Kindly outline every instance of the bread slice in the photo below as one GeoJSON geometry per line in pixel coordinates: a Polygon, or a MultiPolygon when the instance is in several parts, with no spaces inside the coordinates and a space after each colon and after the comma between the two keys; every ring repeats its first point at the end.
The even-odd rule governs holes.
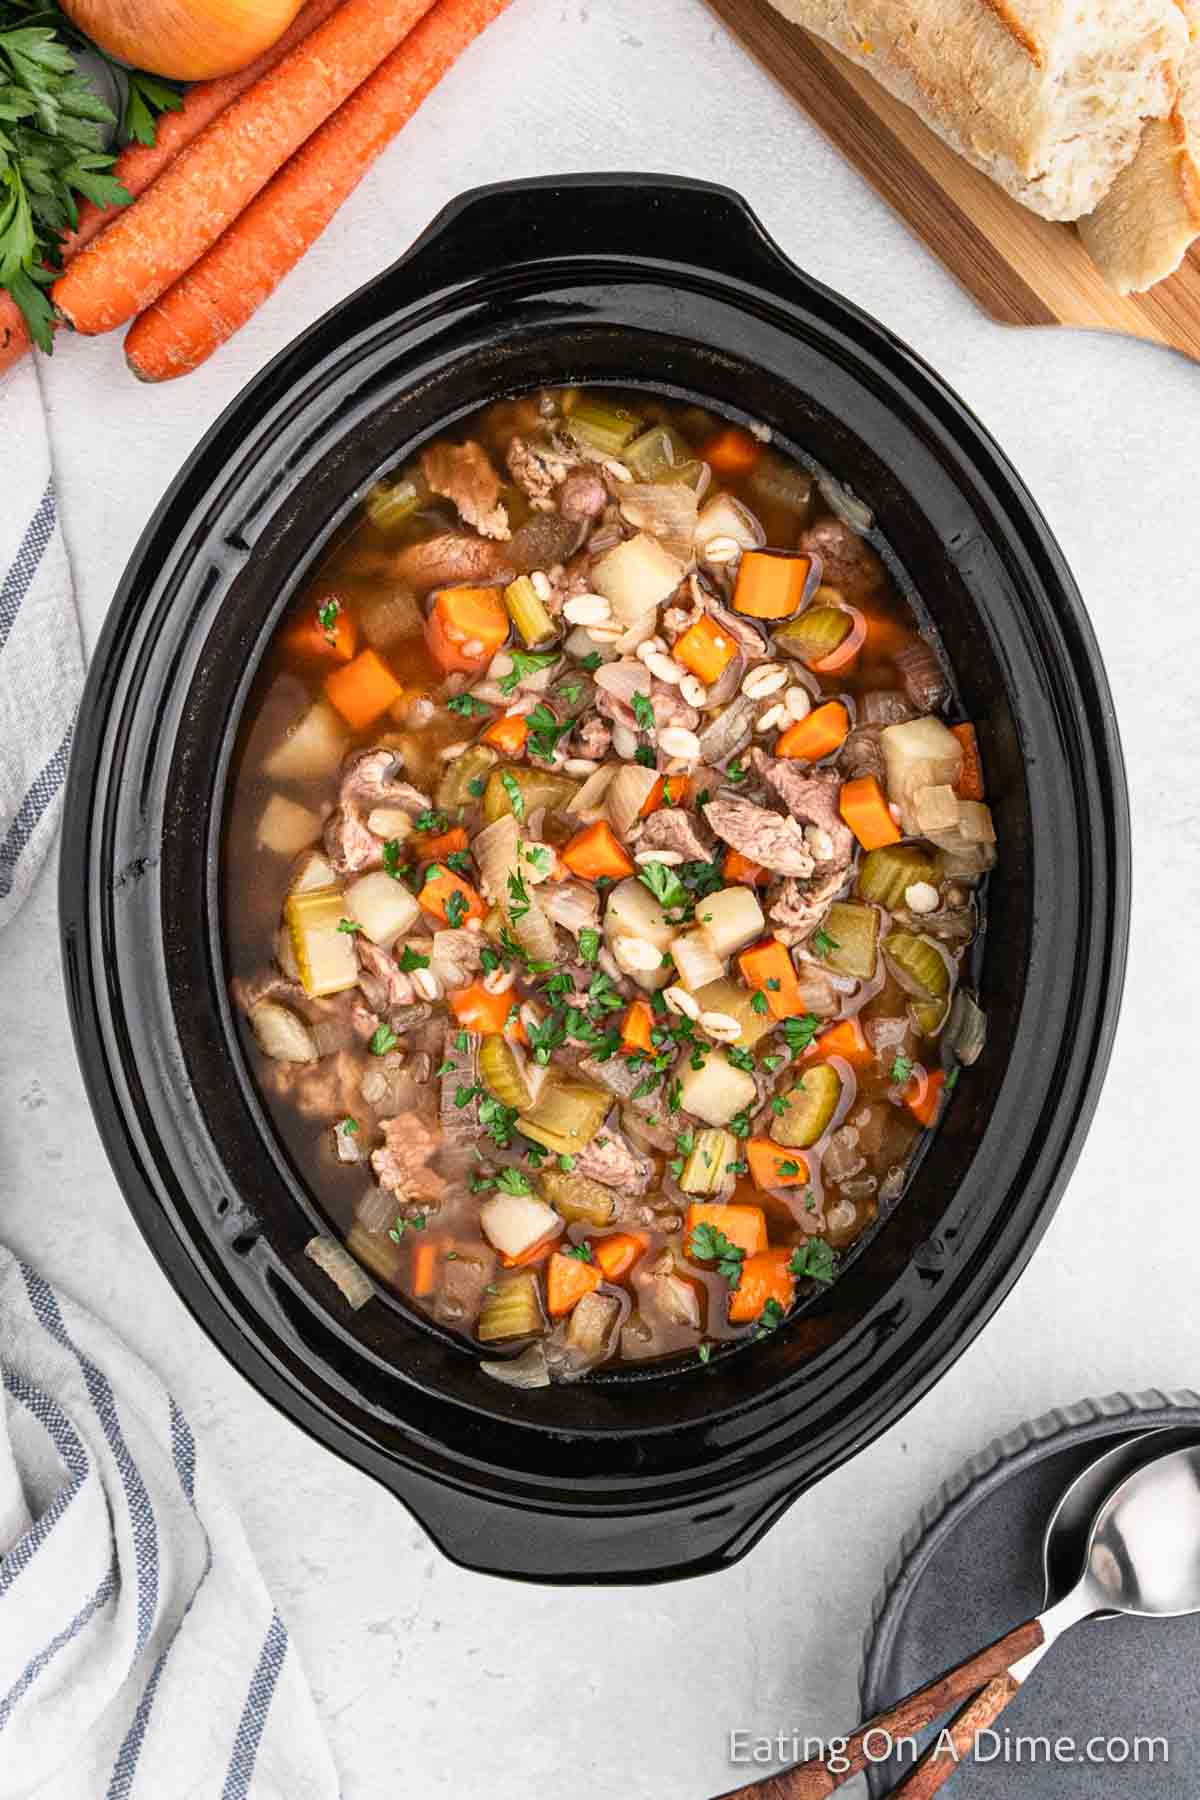
{"type": "Polygon", "coordinates": [[[1182,65],[1179,96],[1168,118],[1148,123],[1137,157],[1119,175],[1097,209],[1079,222],[1080,236],[1108,283],[1119,293],[1142,292],[1175,271],[1200,233],[1200,6],[1191,6],[1192,43],[1182,65]]]}
{"type": "Polygon", "coordinates": [[[1168,116],[1178,93],[1179,67],[1188,47],[1188,26],[1176,0],[925,0],[771,0],[786,17],[811,30],[873,73],[885,88],[912,107],[936,132],[1024,204],[1049,219],[1072,220],[1091,212],[1139,148],[1145,120],[1168,116]]]}

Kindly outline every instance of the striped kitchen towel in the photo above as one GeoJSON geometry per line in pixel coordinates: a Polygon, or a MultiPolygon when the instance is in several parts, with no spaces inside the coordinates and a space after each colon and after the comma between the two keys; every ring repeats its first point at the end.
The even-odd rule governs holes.
{"type": "Polygon", "coordinates": [[[48,851],[58,827],[71,735],[83,684],[83,661],[70,570],[56,503],[36,358],[27,357],[0,382],[0,928],[16,913],[48,851]]]}
{"type": "Polygon", "coordinates": [[[13,1800],[336,1800],[339,1785],[303,1671],[234,1514],[184,1416],[153,1374],[101,1323],[0,1246],[0,1797],[13,1800]]]}

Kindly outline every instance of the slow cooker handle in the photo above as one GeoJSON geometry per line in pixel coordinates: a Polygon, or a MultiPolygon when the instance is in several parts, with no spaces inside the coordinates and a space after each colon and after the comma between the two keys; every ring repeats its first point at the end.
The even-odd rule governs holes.
{"type": "Polygon", "coordinates": [[[579,267],[602,260],[642,268],[675,264],[727,276],[795,300],[810,300],[825,292],[781,252],[745,200],[730,188],[676,176],[624,173],[567,175],[502,183],[469,191],[448,205],[378,284],[392,305],[412,291],[446,290],[537,261],[544,275],[545,263],[561,259],[579,267]]]}

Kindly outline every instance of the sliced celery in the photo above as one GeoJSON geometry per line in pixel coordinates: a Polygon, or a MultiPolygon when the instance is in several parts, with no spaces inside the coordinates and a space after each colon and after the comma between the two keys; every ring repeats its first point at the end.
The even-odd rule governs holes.
{"type": "Polygon", "coordinates": [[[655,425],[627,445],[621,459],[639,480],[647,482],[673,481],[678,478],[678,470],[694,459],[691,449],[684,439],[668,425],[655,425]]]}
{"type": "Polygon", "coordinates": [[[779,647],[803,662],[812,663],[830,655],[842,644],[853,628],[854,621],[850,613],[840,608],[825,606],[810,606],[796,618],[779,628],[775,635],[779,647]]]}
{"type": "Polygon", "coordinates": [[[470,746],[464,754],[448,763],[437,788],[436,803],[440,810],[453,813],[459,808],[479,803],[483,785],[500,759],[498,753],[490,746],[478,743],[470,746]],[[473,784],[478,785],[479,791],[474,791],[473,784]]]}
{"type": "Polygon", "coordinates": [[[518,1120],[519,1128],[522,1133],[560,1155],[569,1155],[584,1150],[599,1130],[612,1105],[612,1095],[607,1091],[582,1082],[549,1079],[545,1083],[533,1108],[518,1120]]]}
{"type": "Polygon", "coordinates": [[[809,1148],[824,1134],[835,1114],[842,1093],[842,1082],[837,1072],[829,1063],[817,1063],[806,1071],[795,1087],[782,1097],[784,1111],[773,1118],[770,1134],[774,1141],[787,1147],[809,1148]]]}
{"type": "Polygon", "coordinates": [[[495,1098],[505,1106],[524,1112],[532,1106],[532,1097],[521,1065],[513,1048],[502,1035],[489,1035],[484,1037],[479,1054],[479,1063],[481,1079],[495,1098]]]}
{"type": "Polygon", "coordinates": [[[727,1182],[727,1170],[729,1165],[738,1161],[740,1153],[736,1139],[727,1131],[716,1129],[698,1133],[678,1183],[685,1193],[701,1195],[718,1193],[727,1182]]]}
{"type": "Polygon", "coordinates": [[[578,791],[579,783],[573,779],[532,767],[519,766],[505,769],[506,783],[498,769],[489,777],[483,800],[484,816],[490,824],[514,811],[508,782],[515,783],[523,799],[525,816],[541,806],[553,811],[563,810],[578,791]]]}
{"type": "Polygon", "coordinates": [[[879,923],[879,915],[874,907],[850,902],[838,902],[831,906],[820,929],[812,937],[810,945],[832,970],[841,974],[864,980],[872,978],[876,970],[879,923]]]}
{"type": "Polygon", "coordinates": [[[545,1327],[540,1298],[538,1276],[532,1271],[522,1271],[495,1284],[492,1290],[484,1294],[475,1333],[481,1342],[493,1342],[543,1334],[545,1327]]]}
{"type": "Polygon", "coordinates": [[[891,932],[884,941],[885,953],[897,970],[906,987],[920,998],[932,1001],[943,1001],[949,993],[950,975],[945,959],[931,940],[903,932],[891,932]]]}
{"type": "Polygon", "coordinates": [[[371,523],[386,533],[395,533],[415,515],[420,503],[416,488],[410,481],[387,482],[377,483],[368,493],[363,506],[371,523]]]}
{"type": "Polygon", "coordinates": [[[904,905],[907,889],[915,883],[938,884],[940,870],[937,856],[922,845],[890,845],[868,852],[861,862],[855,891],[863,901],[895,911],[904,905]]]}
{"type": "Polygon", "coordinates": [[[285,904],[284,917],[302,984],[307,994],[314,998],[333,994],[354,987],[358,980],[358,965],[352,933],[342,932],[339,927],[346,910],[345,899],[339,887],[333,887],[291,894],[285,904]]]}
{"type": "Polygon", "coordinates": [[[526,646],[531,648],[546,643],[555,637],[558,629],[528,576],[522,576],[506,588],[504,597],[507,610],[526,646]]]}
{"type": "Polygon", "coordinates": [[[570,414],[567,429],[573,439],[607,457],[618,457],[636,436],[640,422],[635,416],[622,409],[592,398],[581,397],[570,414]]]}

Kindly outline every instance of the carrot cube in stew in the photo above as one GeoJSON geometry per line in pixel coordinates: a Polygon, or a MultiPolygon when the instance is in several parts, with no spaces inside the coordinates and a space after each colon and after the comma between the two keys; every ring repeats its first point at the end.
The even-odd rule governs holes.
{"type": "Polygon", "coordinates": [[[669,776],[660,776],[650,791],[638,815],[643,818],[649,817],[653,812],[668,807],[686,807],[690,794],[690,782],[688,776],[676,774],[669,776]]]}
{"type": "Polygon", "coordinates": [[[461,827],[454,827],[440,834],[422,835],[412,840],[419,862],[431,862],[440,861],[452,854],[468,849],[469,839],[466,830],[461,827]]]}
{"type": "Polygon", "coordinates": [[[283,633],[283,642],[290,655],[336,662],[348,662],[353,658],[358,640],[358,627],[354,616],[335,591],[319,590],[313,601],[283,633]]]}
{"type": "Polygon", "coordinates": [[[327,697],[354,730],[366,730],[385,714],[402,692],[402,687],[375,650],[369,648],[327,677],[324,688],[327,697]]]}
{"type": "Polygon", "coordinates": [[[849,1018],[841,1021],[820,1034],[806,1052],[806,1057],[839,1057],[857,1069],[865,1069],[873,1064],[875,1057],[857,1018],[849,1018]]]}
{"type": "Polygon", "coordinates": [[[457,1022],[463,1029],[482,1036],[497,1036],[503,1034],[525,1041],[524,1028],[514,1013],[517,1005],[511,990],[496,995],[477,981],[466,988],[448,992],[447,1003],[457,1022]]]}
{"type": "Polygon", "coordinates": [[[686,630],[675,643],[672,652],[674,659],[681,663],[705,685],[713,685],[738,651],[735,641],[714,619],[705,614],[686,630]]]}
{"type": "Polygon", "coordinates": [[[804,718],[788,727],[775,742],[775,755],[782,758],[818,761],[832,754],[839,749],[849,733],[849,716],[842,702],[832,701],[817,707],[804,718]]]}
{"type": "Polygon", "coordinates": [[[561,1317],[570,1311],[585,1295],[595,1291],[604,1279],[601,1269],[591,1262],[556,1251],[549,1261],[546,1281],[547,1309],[551,1317],[561,1317]]]}
{"type": "Polygon", "coordinates": [[[726,477],[744,476],[752,472],[761,457],[761,445],[748,431],[730,425],[706,443],[699,453],[702,461],[707,462],[716,474],[726,477]]]}
{"type": "Polygon", "coordinates": [[[496,748],[509,757],[518,757],[524,749],[529,729],[527,719],[521,715],[511,716],[505,715],[495,719],[480,733],[480,741],[496,748]]]}
{"type": "Polygon", "coordinates": [[[561,860],[573,874],[590,881],[601,879],[621,880],[633,874],[634,864],[607,823],[600,820],[578,832],[561,852],[561,860]]]}
{"type": "Polygon", "coordinates": [[[795,1150],[778,1144],[768,1138],[751,1138],[746,1144],[746,1157],[755,1186],[761,1190],[807,1185],[809,1178],[809,1169],[805,1158],[795,1150]]]}
{"type": "Polygon", "coordinates": [[[767,621],[785,620],[793,616],[801,606],[812,567],[811,558],[799,553],[770,550],[754,550],[743,553],[732,602],[734,610],[743,615],[767,621]]]}
{"type": "Polygon", "coordinates": [[[972,801],[984,801],[985,793],[981,760],[975,727],[968,723],[951,727],[952,734],[959,740],[963,751],[962,769],[955,787],[955,793],[960,799],[972,801]]]}
{"type": "Polygon", "coordinates": [[[790,1307],[794,1297],[794,1281],[789,1267],[791,1252],[785,1248],[771,1248],[749,1257],[743,1263],[738,1287],[730,1294],[728,1315],[730,1323],[749,1323],[761,1317],[769,1302],[773,1302],[785,1313],[790,1307]]]}
{"type": "Polygon", "coordinates": [[[843,783],[839,803],[842,817],[865,850],[877,849],[900,841],[902,835],[892,816],[880,782],[873,776],[863,776],[843,783]]]}
{"type": "Polygon", "coordinates": [[[789,950],[775,938],[771,937],[763,940],[744,951],[738,957],[739,968],[746,983],[764,994],[772,1016],[778,1020],[804,1013],[797,976],[789,950]]]}
{"type": "Polygon", "coordinates": [[[722,873],[726,882],[731,884],[753,886],[765,882],[767,873],[763,867],[747,858],[732,848],[728,848],[722,866],[722,873]]]}
{"type": "Polygon", "coordinates": [[[945,1070],[939,1069],[930,1073],[920,1070],[915,1072],[904,1093],[904,1103],[921,1126],[927,1128],[933,1125],[937,1116],[946,1082],[945,1070]]]}
{"type": "Polygon", "coordinates": [[[455,873],[439,864],[432,864],[426,872],[425,881],[417,897],[422,908],[452,928],[459,928],[470,918],[484,919],[486,911],[480,896],[473,886],[455,873]]]}
{"type": "Polygon", "coordinates": [[[654,1023],[653,1015],[648,1003],[637,999],[629,1007],[622,1022],[621,1037],[622,1049],[627,1053],[639,1053],[650,1056],[654,1053],[652,1034],[654,1023]]]}
{"type": "Polygon", "coordinates": [[[501,594],[494,588],[445,588],[438,594],[426,624],[426,642],[434,661],[446,672],[458,671],[472,673],[484,669],[509,637],[510,622],[501,594]]]}
{"type": "Polygon", "coordinates": [[[594,1263],[601,1271],[605,1281],[611,1283],[619,1282],[627,1275],[648,1247],[649,1239],[640,1233],[615,1233],[607,1237],[592,1240],[591,1247],[594,1263]]]}
{"type": "Polygon", "coordinates": [[[686,1217],[686,1246],[688,1255],[697,1260],[705,1260],[692,1243],[697,1226],[705,1226],[722,1235],[749,1257],[766,1248],[768,1240],[765,1216],[761,1207],[736,1203],[714,1203],[694,1202],[689,1205],[686,1217]]]}

